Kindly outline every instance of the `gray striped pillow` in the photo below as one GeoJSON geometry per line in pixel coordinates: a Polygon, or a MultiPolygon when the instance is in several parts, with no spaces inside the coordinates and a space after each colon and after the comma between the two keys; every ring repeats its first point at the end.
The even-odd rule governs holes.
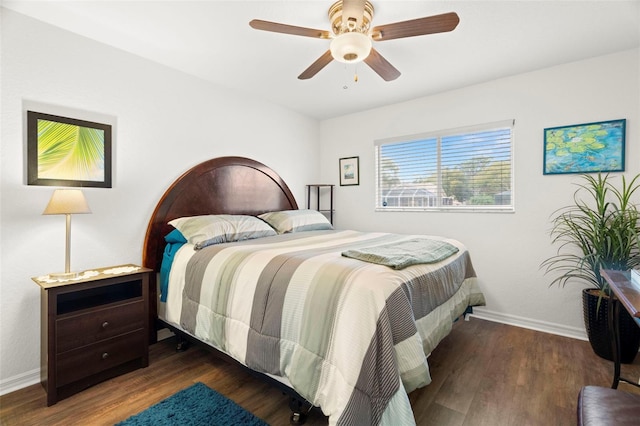
{"type": "Polygon", "coordinates": [[[221,215],[208,215],[185,217],[174,219],[168,223],[180,231],[188,242],[195,245],[195,249],[200,249],[210,245],[258,238],[277,235],[275,231],[265,222],[253,216],[243,215],[221,215]]]}
{"type": "Polygon", "coordinates": [[[315,210],[310,210],[302,209],[300,210],[289,210],[265,213],[258,216],[274,228],[279,234],[305,231],[320,230],[330,230],[334,228],[323,214],[315,210]]]}

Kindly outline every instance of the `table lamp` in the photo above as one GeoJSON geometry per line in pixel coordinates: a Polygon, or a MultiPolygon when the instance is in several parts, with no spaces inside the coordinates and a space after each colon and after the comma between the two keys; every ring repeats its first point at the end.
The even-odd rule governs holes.
{"type": "Polygon", "coordinates": [[[70,243],[71,221],[71,214],[83,214],[92,213],[81,190],[77,189],[56,189],[53,193],[49,202],[42,214],[45,215],[55,215],[62,214],[66,215],[66,234],[65,257],[65,272],[49,274],[52,279],[70,279],[78,277],[79,273],[70,271],[70,243]]]}

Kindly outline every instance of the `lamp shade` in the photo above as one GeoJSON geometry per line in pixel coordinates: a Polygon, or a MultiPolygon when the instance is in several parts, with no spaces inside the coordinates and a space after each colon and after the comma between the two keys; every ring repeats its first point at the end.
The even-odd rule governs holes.
{"type": "Polygon", "coordinates": [[[361,62],[369,55],[372,47],[372,41],[368,36],[359,32],[348,32],[340,35],[333,39],[330,45],[330,50],[333,58],[339,62],[350,63],[361,62]]]}
{"type": "Polygon", "coordinates": [[[91,211],[84,196],[82,191],[78,189],[56,189],[53,193],[49,202],[42,214],[45,215],[72,214],[82,214],[91,213],[91,211]]]}

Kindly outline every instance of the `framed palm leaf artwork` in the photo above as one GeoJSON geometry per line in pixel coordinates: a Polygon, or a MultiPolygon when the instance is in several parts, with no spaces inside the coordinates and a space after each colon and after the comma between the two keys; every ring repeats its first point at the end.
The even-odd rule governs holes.
{"type": "Polygon", "coordinates": [[[111,188],[112,182],[111,148],[112,136],[112,125],[98,123],[31,111],[27,111],[27,180],[29,185],[96,187],[111,188]]]}

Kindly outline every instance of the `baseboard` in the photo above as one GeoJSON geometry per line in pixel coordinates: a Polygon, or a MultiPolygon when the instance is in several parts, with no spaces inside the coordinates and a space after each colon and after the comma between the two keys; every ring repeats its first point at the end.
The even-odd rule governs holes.
{"type": "Polygon", "coordinates": [[[22,373],[4,380],[0,382],[0,395],[4,395],[12,392],[35,384],[40,383],[40,368],[23,373],[22,373]]]}
{"type": "Polygon", "coordinates": [[[474,308],[473,313],[469,316],[481,319],[538,331],[562,336],[580,340],[587,341],[588,337],[584,328],[572,327],[544,321],[536,320],[519,316],[494,312],[481,308],[474,308]]]}

